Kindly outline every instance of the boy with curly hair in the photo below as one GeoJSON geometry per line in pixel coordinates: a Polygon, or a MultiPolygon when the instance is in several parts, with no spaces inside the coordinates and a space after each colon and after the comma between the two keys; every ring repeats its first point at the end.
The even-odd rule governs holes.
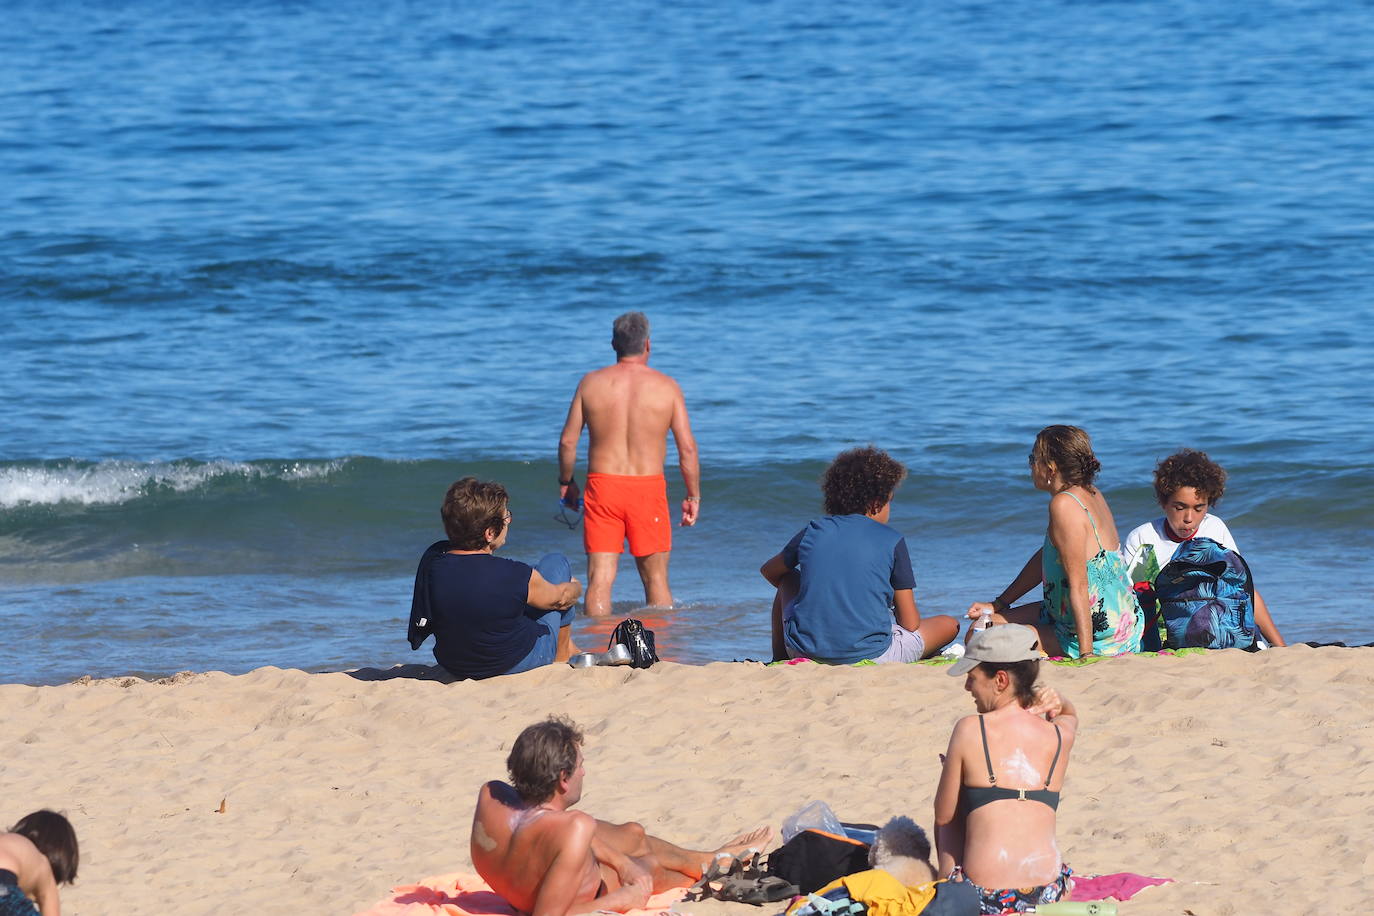
{"type": "MultiPolygon", "coordinates": [[[[1211,512],[1224,494],[1227,472],[1204,452],[1192,449],[1184,449],[1160,461],[1155,468],[1153,482],[1156,497],[1165,515],[1133,529],[1121,543],[1121,554],[1130,564],[1145,545],[1152,546],[1159,568],[1166,566],[1181,543],[1195,537],[1209,538],[1227,549],[1240,553],[1232,534],[1222,519],[1211,512]]],[[[1264,600],[1256,588],[1254,596],[1254,621],[1262,636],[1270,646],[1286,646],[1285,641],[1274,623],[1264,600]]]]}
{"type": "Polygon", "coordinates": [[[906,468],[880,449],[870,446],[840,452],[822,478],[825,516],[812,521],[761,567],[760,572],[777,590],[772,606],[772,650],[775,661],[799,656],[830,664],[849,664],[867,659],[880,663],[914,661],[936,654],[958,635],[958,623],[951,615],[921,617],[913,596],[915,582],[905,538],[888,524],[894,492],[906,475],[906,468]]]}

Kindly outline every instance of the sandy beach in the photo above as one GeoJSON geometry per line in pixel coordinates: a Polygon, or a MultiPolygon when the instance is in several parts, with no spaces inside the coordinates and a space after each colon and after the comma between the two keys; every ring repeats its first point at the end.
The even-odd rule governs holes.
{"type": "MultiPolygon", "coordinates": [[[[116,678],[50,687],[0,686],[5,719],[3,824],[41,805],[68,811],[83,845],[79,882],[63,890],[64,912],[80,916],[120,912],[349,914],[376,903],[392,886],[470,868],[467,832],[480,781],[503,776],[503,756],[519,729],[551,712],[570,715],[587,731],[585,811],[613,820],[640,819],[651,832],[685,845],[711,846],[744,827],[779,823],[812,798],[826,800],[843,819],[876,822],[907,813],[929,829],[938,762],[953,721],[973,709],[960,681],[931,666],[840,668],[721,663],[698,667],[664,663],[649,670],[548,668],[513,677],[451,684],[409,676],[428,668],[325,674],[266,668],[243,675],[187,673],[158,682],[116,678]]],[[[1076,701],[1084,720],[1060,810],[1059,837],[1066,861],[1082,874],[1130,871],[1176,879],[1121,906],[1129,914],[1305,913],[1363,910],[1374,869],[1374,650],[1298,647],[1252,655],[1229,651],[1182,658],[1134,657],[1048,670],[1046,679],[1076,701]]],[[[678,905],[697,914],[776,912],[782,908],[709,903],[678,905]]]]}

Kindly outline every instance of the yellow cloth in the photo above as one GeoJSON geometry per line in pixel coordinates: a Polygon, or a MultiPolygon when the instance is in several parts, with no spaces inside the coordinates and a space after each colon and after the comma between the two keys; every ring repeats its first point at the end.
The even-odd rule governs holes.
{"type": "MultiPolygon", "coordinates": [[[[817,891],[817,895],[823,895],[829,891],[843,886],[851,899],[862,902],[867,906],[869,916],[918,916],[934,898],[936,882],[932,881],[913,886],[904,885],[889,873],[881,869],[872,869],[843,877],[817,891]]],[[[797,904],[803,904],[807,898],[801,898],[797,904]]]]}

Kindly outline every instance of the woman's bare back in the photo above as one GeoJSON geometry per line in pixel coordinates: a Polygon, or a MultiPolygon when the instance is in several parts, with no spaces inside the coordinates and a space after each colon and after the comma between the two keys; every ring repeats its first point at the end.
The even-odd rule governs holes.
{"type": "MultiPolygon", "coordinates": [[[[985,887],[1028,887],[1048,883],[1058,876],[1061,860],[1055,837],[1056,810],[1041,801],[1020,798],[991,801],[967,813],[963,867],[970,879],[985,887]]],[[[984,715],[982,724],[987,728],[988,748],[997,787],[1015,790],[1044,790],[1048,775],[1050,792],[1061,790],[1075,731],[1067,721],[1061,723],[1058,738],[1054,726],[1014,705],[984,715]]],[[[984,788],[993,784],[989,779],[977,717],[970,717],[970,725],[964,728],[958,750],[963,766],[963,786],[984,788]]]]}

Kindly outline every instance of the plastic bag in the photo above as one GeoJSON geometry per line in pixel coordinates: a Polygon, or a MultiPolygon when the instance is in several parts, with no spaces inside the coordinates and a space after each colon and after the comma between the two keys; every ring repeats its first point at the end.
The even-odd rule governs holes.
{"type": "Polygon", "coordinates": [[[784,821],[782,827],[782,839],[784,844],[803,830],[814,829],[841,836],[845,835],[844,828],[838,818],[825,802],[817,800],[809,803],[784,821]]]}

